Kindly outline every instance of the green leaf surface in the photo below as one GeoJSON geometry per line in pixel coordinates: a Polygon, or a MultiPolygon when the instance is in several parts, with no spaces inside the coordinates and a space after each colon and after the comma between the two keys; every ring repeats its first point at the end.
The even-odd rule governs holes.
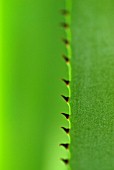
{"type": "Polygon", "coordinates": [[[71,123],[72,127],[71,132],[71,145],[70,149],[71,153],[71,159],[70,164],[72,170],[114,170],[114,0],[107,0],[92,0],[94,1],[88,0],[72,0],[72,24],[71,28],[72,32],[72,57],[71,61],[72,69],[71,96],[71,102],[72,114],[71,123]]]}
{"type": "Polygon", "coordinates": [[[64,148],[58,145],[62,142],[68,142],[68,137],[60,127],[63,126],[67,127],[68,123],[61,113],[62,112],[68,113],[68,107],[61,97],[62,94],[68,96],[68,90],[64,82],[63,83],[61,78],[68,79],[68,68],[62,56],[62,55],[67,53],[65,46],[62,40],[66,35],[64,30],[61,26],[61,23],[66,19],[61,14],[61,10],[65,8],[65,1],[58,0],[56,1],[50,0],[46,1],[40,0],[0,0],[0,170],[59,170],[67,169],[65,165],[60,159],[62,157],[67,157],[68,153],[64,148]]]}

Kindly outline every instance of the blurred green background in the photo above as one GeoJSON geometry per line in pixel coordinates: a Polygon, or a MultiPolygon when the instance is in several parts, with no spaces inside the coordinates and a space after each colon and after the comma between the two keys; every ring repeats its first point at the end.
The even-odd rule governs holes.
{"type": "Polygon", "coordinates": [[[0,169],[4,170],[64,170],[68,167],[59,159],[62,157],[66,158],[70,155],[65,149],[59,146],[60,143],[68,142],[69,138],[60,127],[63,126],[68,127],[68,123],[64,117],[59,113],[64,112],[68,112],[68,107],[61,97],[61,94],[68,95],[68,90],[65,85],[61,80],[63,78],[68,78],[68,69],[66,64],[62,57],[62,54],[68,54],[62,40],[66,36],[65,32],[60,23],[64,21],[64,16],[62,16],[60,11],[65,8],[65,1],[57,0],[58,1],[52,0],[45,1],[37,0],[0,0],[0,169]]]}

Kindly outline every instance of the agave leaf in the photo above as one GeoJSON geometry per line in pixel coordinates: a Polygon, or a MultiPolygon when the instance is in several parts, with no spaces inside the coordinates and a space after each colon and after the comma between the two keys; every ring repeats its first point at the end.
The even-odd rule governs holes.
{"type": "Polygon", "coordinates": [[[71,158],[70,165],[72,170],[114,170],[114,21],[114,1],[112,0],[107,1],[103,0],[102,1],[96,0],[82,0],[84,1],[76,0],[72,0],[72,24],[71,28],[72,32],[72,57],[71,61],[72,69],[71,94],[71,107],[72,111],[71,126],[72,126],[71,133],[71,144],[70,148],[71,154],[71,158]]]}
{"type": "Polygon", "coordinates": [[[57,170],[62,170],[67,166],[59,159],[62,157],[67,155],[65,148],[59,146],[60,143],[67,143],[68,137],[60,127],[63,126],[67,128],[68,122],[60,113],[68,113],[68,107],[65,102],[61,97],[61,95],[68,96],[68,89],[62,79],[68,80],[68,69],[62,55],[66,55],[66,49],[62,39],[65,38],[65,31],[61,25],[65,20],[60,11],[65,8],[65,2],[60,0],[56,1],[50,0],[46,1],[38,0],[0,0],[0,170],[51,170],[49,169],[57,170]]]}

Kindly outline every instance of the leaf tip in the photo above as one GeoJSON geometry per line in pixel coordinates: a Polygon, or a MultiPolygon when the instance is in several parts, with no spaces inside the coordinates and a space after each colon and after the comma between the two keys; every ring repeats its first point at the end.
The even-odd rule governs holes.
{"type": "Polygon", "coordinates": [[[71,13],[66,9],[61,9],[61,14],[65,16],[69,15],[71,13]]]}
{"type": "Polygon", "coordinates": [[[70,148],[69,147],[69,143],[61,143],[60,146],[62,146],[66,149],[70,148]]]}
{"type": "Polygon", "coordinates": [[[70,46],[70,41],[67,39],[63,38],[63,41],[66,46],[66,47],[70,46]]]}
{"type": "Polygon", "coordinates": [[[69,159],[65,159],[61,158],[61,159],[66,165],[69,164],[69,159]]]}
{"type": "Polygon", "coordinates": [[[63,57],[66,63],[68,64],[70,61],[70,60],[67,56],[63,55],[63,57]]]}
{"type": "Polygon", "coordinates": [[[69,97],[67,97],[63,95],[61,95],[63,99],[67,102],[69,102],[69,97]]]}
{"type": "Polygon", "coordinates": [[[64,29],[68,29],[70,27],[68,23],[62,22],[61,25],[64,29]]]}
{"type": "Polygon", "coordinates": [[[65,113],[60,113],[64,116],[65,116],[66,119],[69,119],[70,115],[65,113]]]}
{"type": "Polygon", "coordinates": [[[69,128],[61,127],[68,135],[70,131],[70,129],[69,128]]]}
{"type": "Polygon", "coordinates": [[[70,82],[69,80],[62,79],[63,82],[68,86],[69,86],[70,82]]]}

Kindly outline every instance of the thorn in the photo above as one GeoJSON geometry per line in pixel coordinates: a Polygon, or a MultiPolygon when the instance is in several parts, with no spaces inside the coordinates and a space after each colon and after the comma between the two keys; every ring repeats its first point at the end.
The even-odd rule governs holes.
{"type": "Polygon", "coordinates": [[[69,144],[67,143],[65,144],[60,144],[60,146],[62,146],[67,149],[69,148],[69,144]]]}
{"type": "Polygon", "coordinates": [[[64,55],[63,56],[63,57],[66,63],[69,63],[70,61],[68,57],[64,55]]]}
{"type": "Polygon", "coordinates": [[[66,164],[70,163],[69,162],[69,160],[67,159],[62,159],[64,158],[60,159],[66,164]]]}
{"type": "Polygon", "coordinates": [[[70,130],[69,128],[61,127],[64,131],[68,134],[70,130]]]}
{"type": "Polygon", "coordinates": [[[70,43],[68,39],[63,39],[63,43],[64,42],[67,47],[70,43]]]}
{"type": "Polygon", "coordinates": [[[67,97],[63,95],[61,95],[66,102],[69,102],[69,97],[67,97]]]}
{"type": "Polygon", "coordinates": [[[66,117],[66,119],[69,119],[70,115],[65,113],[60,113],[66,117]]]}
{"type": "Polygon", "coordinates": [[[69,28],[69,24],[65,23],[61,23],[61,26],[66,29],[69,28]]]}
{"type": "Polygon", "coordinates": [[[70,85],[70,81],[68,80],[62,79],[68,87],[69,83],[70,85]]]}
{"type": "Polygon", "coordinates": [[[64,9],[62,9],[61,12],[61,14],[65,16],[68,15],[69,15],[70,12],[68,10],[64,9]]]}

